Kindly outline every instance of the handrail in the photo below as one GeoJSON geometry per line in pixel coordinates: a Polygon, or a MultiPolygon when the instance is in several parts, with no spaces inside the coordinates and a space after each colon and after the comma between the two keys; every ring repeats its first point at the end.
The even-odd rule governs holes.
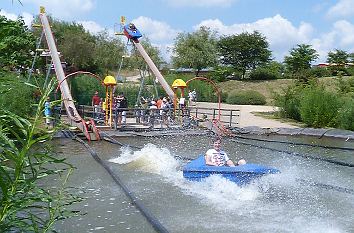
{"type": "MultiPolygon", "coordinates": [[[[187,108],[187,115],[183,115],[185,117],[190,117],[197,120],[202,121],[207,119],[212,120],[217,118],[217,112],[220,111],[221,115],[220,122],[224,125],[230,127],[239,126],[240,110],[222,108],[222,109],[213,108],[197,107],[193,106],[187,108]]],[[[156,112],[155,115],[160,116],[159,113],[161,109],[132,108],[121,108],[119,109],[126,112],[126,118],[131,119],[136,117],[136,121],[132,122],[133,121],[127,122],[127,125],[132,124],[144,124],[137,118],[145,116],[141,113],[145,113],[146,118],[150,112],[156,112]]],[[[77,108],[82,113],[82,117],[93,117],[94,111],[93,107],[89,105],[78,105],[77,108]]],[[[165,114],[168,116],[173,116],[173,111],[172,109],[165,114]]],[[[177,109],[177,113],[180,112],[180,114],[176,114],[176,117],[181,115],[181,109],[177,109]]],[[[115,113],[114,111],[113,117],[115,117],[115,113]]]]}

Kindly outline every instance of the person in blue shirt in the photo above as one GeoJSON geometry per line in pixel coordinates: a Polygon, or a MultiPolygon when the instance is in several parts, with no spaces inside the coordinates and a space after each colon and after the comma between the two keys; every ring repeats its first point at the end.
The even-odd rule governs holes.
{"type": "Polygon", "coordinates": [[[50,97],[47,97],[46,101],[44,105],[44,109],[45,121],[48,127],[49,125],[50,127],[51,121],[51,114],[52,116],[51,108],[50,97]]]}

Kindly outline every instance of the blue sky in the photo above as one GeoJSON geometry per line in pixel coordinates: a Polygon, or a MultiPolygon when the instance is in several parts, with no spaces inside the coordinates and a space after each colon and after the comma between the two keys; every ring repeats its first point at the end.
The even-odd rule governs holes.
{"type": "Polygon", "coordinates": [[[290,49],[301,43],[311,44],[319,53],[320,57],[317,62],[325,62],[327,53],[336,49],[341,49],[351,53],[354,52],[354,0],[211,0],[79,0],[22,0],[22,5],[15,0],[1,0],[0,7],[0,14],[12,19],[20,15],[24,17],[25,21],[29,24],[34,15],[38,14],[40,5],[45,6],[47,13],[60,20],[80,22],[89,31],[93,33],[106,29],[113,34],[121,15],[126,16],[128,22],[134,22],[139,30],[150,39],[153,45],[158,46],[168,61],[169,52],[173,45],[174,39],[179,32],[193,32],[201,26],[207,26],[216,31],[221,35],[229,35],[258,30],[267,38],[275,60],[283,61],[284,56],[288,54],[290,49]]]}

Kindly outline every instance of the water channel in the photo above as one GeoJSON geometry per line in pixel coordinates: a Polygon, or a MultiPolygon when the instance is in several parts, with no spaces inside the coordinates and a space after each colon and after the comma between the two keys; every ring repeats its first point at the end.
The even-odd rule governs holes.
{"type": "MultiPolygon", "coordinates": [[[[250,163],[256,163],[278,168],[282,173],[266,176],[247,186],[241,187],[219,176],[213,176],[202,182],[191,182],[183,178],[181,168],[188,161],[175,158],[178,157],[194,159],[211,147],[212,137],[204,136],[174,136],[172,137],[125,137],[115,138],[120,142],[141,148],[123,147],[104,141],[91,143],[92,147],[138,198],[169,232],[189,232],[193,233],[206,232],[318,232],[329,233],[354,232],[354,168],[311,158],[311,156],[354,164],[354,152],[349,150],[332,149],[282,143],[245,140],[241,141],[276,149],[275,150],[247,145],[228,139],[223,139],[223,146],[233,160],[244,158],[250,163]],[[278,150],[288,151],[307,156],[295,156],[291,153],[286,153],[278,150]]],[[[85,147],[78,142],[70,139],[60,138],[53,141],[56,152],[60,155],[67,157],[69,161],[77,167],[70,180],[70,185],[76,187],[78,192],[85,200],[71,207],[82,212],[81,216],[63,220],[55,225],[55,231],[63,232],[156,232],[153,228],[108,174],[91,156],[85,147]]],[[[268,136],[267,139],[323,145],[354,148],[354,142],[337,139],[302,137],[268,136]]]]}

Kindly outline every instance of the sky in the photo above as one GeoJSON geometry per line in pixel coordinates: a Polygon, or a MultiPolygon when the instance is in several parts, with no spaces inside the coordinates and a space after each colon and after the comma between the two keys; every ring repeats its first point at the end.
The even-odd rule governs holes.
{"type": "Polygon", "coordinates": [[[266,37],[275,60],[282,62],[285,56],[289,55],[289,51],[298,44],[310,44],[316,49],[320,56],[316,63],[326,62],[328,52],[340,49],[350,53],[354,53],[354,0],[128,0],[124,1],[120,0],[21,0],[22,5],[16,0],[0,0],[0,14],[12,19],[22,16],[29,26],[33,17],[39,13],[39,6],[45,6],[47,14],[59,20],[81,23],[88,31],[94,34],[103,30],[108,30],[112,36],[119,30],[120,16],[124,15],[128,22],[133,22],[143,35],[149,38],[152,44],[160,49],[165,60],[169,61],[175,38],[180,33],[191,33],[195,31],[201,26],[206,26],[218,32],[219,36],[225,36],[247,32],[259,31],[266,37]]]}

